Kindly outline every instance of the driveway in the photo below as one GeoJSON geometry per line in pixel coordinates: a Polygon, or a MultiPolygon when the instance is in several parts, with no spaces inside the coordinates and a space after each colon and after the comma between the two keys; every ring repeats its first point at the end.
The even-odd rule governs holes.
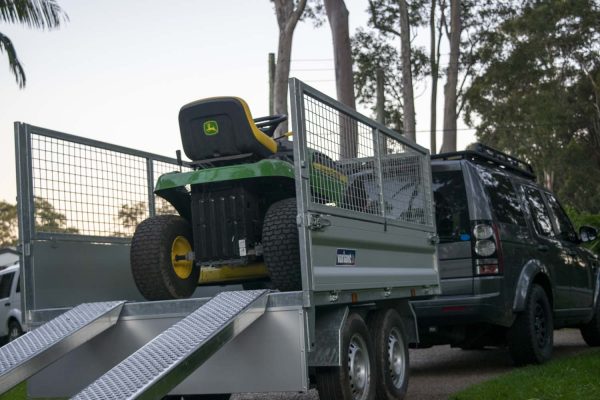
{"type": "MultiPolygon", "coordinates": [[[[473,384],[485,381],[513,369],[512,363],[506,351],[498,349],[471,351],[450,348],[450,346],[438,346],[428,349],[410,351],[411,373],[408,394],[405,400],[436,400],[447,399],[450,394],[463,389],[473,384]]],[[[554,359],[583,352],[589,349],[580,336],[579,330],[567,329],[555,332],[554,359]]],[[[248,394],[240,394],[232,396],[232,400],[319,400],[316,390],[312,390],[307,393],[301,394],[292,393],[248,394]]]]}

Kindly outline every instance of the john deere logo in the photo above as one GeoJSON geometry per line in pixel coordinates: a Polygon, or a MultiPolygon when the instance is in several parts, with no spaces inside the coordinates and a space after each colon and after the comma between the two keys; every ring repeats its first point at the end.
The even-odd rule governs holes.
{"type": "Polygon", "coordinates": [[[203,125],[204,134],[210,136],[218,134],[219,130],[218,124],[217,122],[213,120],[208,120],[210,121],[205,121],[203,125]]]}

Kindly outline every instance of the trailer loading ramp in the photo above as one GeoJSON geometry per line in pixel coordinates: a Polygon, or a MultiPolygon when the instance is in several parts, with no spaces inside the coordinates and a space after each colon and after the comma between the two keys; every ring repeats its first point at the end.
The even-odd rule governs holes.
{"type": "Polygon", "coordinates": [[[84,303],[72,309],[34,330],[22,336],[0,348],[0,393],[4,393],[13,387],[52,363],[70,351],[114,325],[117,320],[124,303],[123,301],[114,301],[112,302],[84,303]]]}
{"type": "Polygon", "coordinates": [[[194,371],[219,349],[241,332],[265,312],[269,291],[261,290],[249,291],[227,292],[221,293],[161,334],[105,374],[73,398],[79,400],[92,399],[97,400],[159,398],[167,393],[194,371]]]}
{"type": "MultiPolygon", "coordinates": [[[[76,399],[130,399],[162,397],[192,373],[218,350],[235,337],[265,312],[269,292],[263,289],[254,291],[224,292],[217,295],[162,333],[118,364],[74,397],[76,399]]],[[[125,301],[81,304],[12,342],[0,349],[0,394],[5,392],[40,371],[79,346],[116,324],[125,301]]]]}

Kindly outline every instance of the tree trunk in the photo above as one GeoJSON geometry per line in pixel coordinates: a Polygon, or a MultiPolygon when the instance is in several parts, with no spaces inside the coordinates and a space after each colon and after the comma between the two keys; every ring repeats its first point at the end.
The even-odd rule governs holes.
{"type": "MultiPolygon", "coordinates": [[[[332,35],[337,97],[340,102],[355,110],[355,100],[353,82],[352,60],[350,39],[348,19],[349,13],[345,5],[344,0],[324,0],[324,4],[332,35]]],[[[358,133],[357,124],[343,115],[339,115],[339,121],[341,138],[340,145],[340,156],[342,159],[353,158],[357,156],[358,146],[358,133]]]]}
{"type": "Polygon", "coordinates": [[[411,140],[416,141],[416,128],[412,79],[411,60],[410,35],[410,30],[407,5],[406,0],[399,0],[401,44],[402,76],[402,82],[404,133],[411,140]]]}
{"type": "Polygon", "coordinates": [[[437,51],[436,53],[436,26],[435,21],[437,0],[431,0],[430,25],[430,54],[431,76],[432,83],[430,125],[430,151],[432,155],[436,154],[437,148],[437,91],[439,64],[439,56],[437,51]]]}
{"type": "Polygon", "coordinates": [[[460,52],[461,18],[460,17],[460,0],[451,0],[450,11],[451,15],[450,24],[451,29],[450,34],[450,56],[447,77],[447,81],[445,86],[444,123],[443,141],[442,145],[441,152],[452,152],[456,151],[457,131],[456,133],[457,121],[457,95],[458,73],[459,68],[458,64],[460,52]]]}
{"type": "Polygon", "coordinates": [[[353,82],[352,59],[348,19],[349,13],[345,5],[344,0],[324,0],[324,4],[332,34],[335,70],[337,97],[339,101],[355,110],[355,100],[353,82]]]}
{"type": "MultiPolygon", "coordinates": [[[[293,34],[298,21],[303,12],[306,5],[306,0],[300,0],[296,8],[294,10],[294,0],[273,0],[275,7],[276,15],[279,28],[279,33],[278,48],[275,72],[274,93],[274,110],[275,114],[288,114],[288,105],[287,98],[292,46],[293,34]]],[[[287,121],[280,124],[273,136],[278,137],[288,131],[288,126],[287,121]]]]}

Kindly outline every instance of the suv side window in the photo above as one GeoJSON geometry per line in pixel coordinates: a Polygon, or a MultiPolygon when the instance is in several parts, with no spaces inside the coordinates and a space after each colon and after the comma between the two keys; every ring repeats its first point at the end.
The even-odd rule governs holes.
{"type": "Polygon", "coordinates": [[[6,298],[10,296],[10,292],[14,275],[14,271],[13,273],[4,274],[4,275],[0,277],[0,298],[6,298]]]}
{"type": "Polygon", "coordinates": [[[545,205],[542,195],[539,190],[528,186],[522,186],[533,221],[535,229],[540,236],[554,237],[554,234],[549,213],[545,205]]]}
{"type": "Polygon", "coordinates": [[[553,215],[553,219],[555,223],[556,230],[556,234],[559,238],[568,240],[573,242],[577,242],[577,235],[573,227],[569,218],[564,211],[560,205],[557,199],[550,193],[546,193],[546,197],[548,201],[548,203],[553,215]]]}
{"type": "Polygon", "coordinates": [[[496,172],[492,172],[480,167],[477,169],[492,202],[492,206],[498,222],[508,224],[522,226],[526,226],[526,222],[521,204],[510,179],[506,176],[496,172]]]}

